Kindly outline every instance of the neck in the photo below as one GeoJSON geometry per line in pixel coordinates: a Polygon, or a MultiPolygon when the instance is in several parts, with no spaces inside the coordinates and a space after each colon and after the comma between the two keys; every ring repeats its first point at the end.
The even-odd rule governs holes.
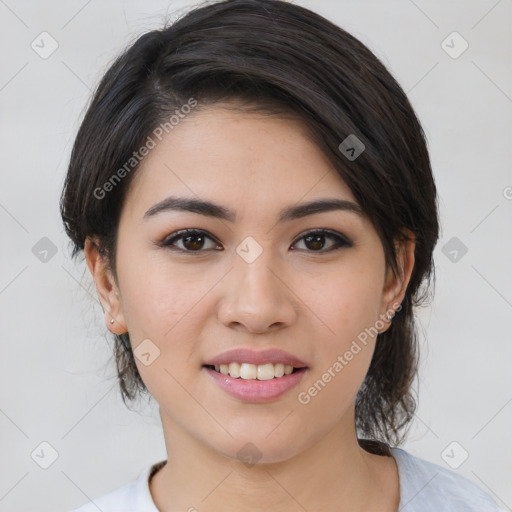
{"type": "Polygon", "coordinates": [[[358,445],[353,414],[346,420],[308,449],[284,461],[251,465],[226,457],[188,435],[165,416],[161,414],[168,456],[167,463],[152,479],[150,489],[157,508],[162,511],[174,510],[240,512],[269,509],[277,509],[284,512],[302,510],[344,511],[349,510],[397,510],[399,498],[397,473],[392,479],[390,471],[397,472],[393,458],[369,454],[358,445]]]}

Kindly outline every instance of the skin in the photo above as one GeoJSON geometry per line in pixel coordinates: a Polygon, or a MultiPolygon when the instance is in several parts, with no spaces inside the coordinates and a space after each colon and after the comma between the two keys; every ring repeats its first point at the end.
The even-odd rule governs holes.
{"type": "Polygon", "coordinates": [[[402,276],[396,276],[385,266],[384,251],[377,233],[368,219],[347,211],[322,212],[276,225],[278,213],[282,208],[320,198],[339,198],[356,202],[354,196],[298,120],[240,112],[219,104],[187,116],[144,159],[126,196],[119,223],[116,282],[91,239],[87,239],[85,253],[103,307],[108,328],[117,335],[129,331],[133,350],[146,338],[159,348],[161,354],[147,367],[136,357],[137,367],[146,386],[159,405],[169,462],[154,476],[149,487],[159,511],[189,510],[192,506],[202,511],[301,510],[397,512],[399,500],[399,480],[394,458],[370,454],[360,448],[355,437],[354,400],[368,370],[376,340],[375,336],[308,404],[299,403],[297,394],[311,387],[364,330],[378,323],[380,333],[390,327],[385,313],[402,302],[414,263],[414,241],[402,244],[398,253],[402,276]],[[282,348],[305,362],[310,368],[298,386],[271,402],[252,404],[228,396],[201,367],[205,361],[233,347],[282,348]],[[143,221],[145,211],[171,194],[211,200],[236,211],[235,223],[184,211],[166,211],[143,221]],[[174,244],[190,253],[180,253],[157,244],[173,233],[186,228],[205,230],[212,239],[186,245],[183,239],[174,244]],[[313,229],[331,229],[349,238],[353,245],[327,252],[337,241],[326,236],[323,247],[305,243],[304,234],[313,229]],[[249,235],[261,245],[263,253],[249,265],[234,250],[249,235]],[[250,468],[237,458],[237,452],[250,441],[262,457],[250,468]]]}

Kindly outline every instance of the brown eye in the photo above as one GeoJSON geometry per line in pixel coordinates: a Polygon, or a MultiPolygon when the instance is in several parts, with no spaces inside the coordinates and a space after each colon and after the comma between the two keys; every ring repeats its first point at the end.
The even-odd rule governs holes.
{"type": "Polygon", "coordinates": [[[205,239],[204,235],[200,234],[193,234],[189,235],[182,236],[183,246],[188,250],[193,250],[191,251],[199,250],[203,247],[205,239]]]}
{"type": "Polygon", "coordinates": [[[205,244],[207,245],[208,240],[212,242],[205,250],[218,249],[220,247],[216,241],[201,230],[186,229],[178,232],[172,235],[162,242],[161,246],[172,248],[170,249],[186,252],[204,252],[205,244]],[[181,243],[181,247],[177,244],[181,243]]]}
{"type": "Polygon", "coordinates": [[[304,244],[309,252],[326,252],[346,246],[350,247],[353,245],[349,240],[342,236],[326,230],[317,230],[308,233],[302,236],[298,241],[304,241],[304,244]],[[324,250],[326,243],[326,239],[330,239],[335,241],[335,243],[327,246],[329,247],[324,250]]]}
{"type": "Polygon", "coordinates": [[[309,235],[305,237],[304,238],[305,243],[308,248],[317,251],[315,250],[320,250],[324,247],[325,243],[325,236],[321,234],[312,234],[314,235],[309,235]]]}
{"type": "MultiPolygon", "coordinates": [[[[223,250],[221,245],[212,237],[202,230],[191,229],[187,229],[176,232],[159,244],[172,250],[187,253],[198,253],[213,250],[223,250]]],[[[306,252],[314,252],[323,253],[328,252],[346,247],[352,247],[353,244],[344,236],[327,230],[316,230],[305,234],[291,247],[295,251],[297,243],[303,241],[305,248],[306,252]]]]}

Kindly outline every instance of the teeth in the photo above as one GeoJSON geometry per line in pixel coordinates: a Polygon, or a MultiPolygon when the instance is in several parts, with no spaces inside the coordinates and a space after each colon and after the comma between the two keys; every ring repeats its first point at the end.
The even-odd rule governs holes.
{"type": "MultiPolygon", "coordinates": [[[[284,375],[285,371],[285,365],[281,363],[279,363],[274,365],[274,371],[275,377],[281,377],[284,375]]],[[[292,369],[293,371],[293,366],[292,369]]]]}
{"type": "Polygon", "coordinates": [[[240,377],[247,380],[252,379],[256,379],[257,377],[258,371],[258,367],[257,366],[252,364],[242,363],[240,366],[240,377]]]}
{"type": "Polygon", "coordinates": [[[269,380],[291,374],[293,371],[293,366],[280,363],[275,364],[269,363],[261,365],[257,365],[246,363],[241,363],[233,362],[228,364],[215,365],[215,370],[225,375],[229,375],[233,378],[241,378],[247,380],[269,380]]]}
{"type": "Polygon", "coordinates": [[[240,364],[239,364],[235,362],[231,362],[228,367],[229,371],[229,375],[234,378],[239,378],[241,375],[241,371],[240,364]]]}
{"type": "Polygon", "coordinates": [[[270,363],[269,364],[259,365],[257,367],[257,379],[260,380],[270,380],[274,378],[275,376],[274,365],[270,363]]]}

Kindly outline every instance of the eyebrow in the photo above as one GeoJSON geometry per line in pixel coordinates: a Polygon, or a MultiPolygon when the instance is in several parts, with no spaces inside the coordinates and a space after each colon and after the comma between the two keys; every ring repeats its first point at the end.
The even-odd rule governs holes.
{"type": "MultiPolygon", "coordinates": [[[[236,221],[236,212],[230,209],[206,200],[184,197],[170,196],[159,202],[147,210],[143,217],[144,221],[160,213],[168,211],[184,211],[191,212],[231,222],[236,221]]],[[[353,213],[363,218],[364,214],[362,208],[357,204],[351,201],[335,198],[322,198],[309,202],[287,207],[281,210],[278,217],[279,223],[290,221],[314,214],[331,211],[341,210],[353,213]]]]}

